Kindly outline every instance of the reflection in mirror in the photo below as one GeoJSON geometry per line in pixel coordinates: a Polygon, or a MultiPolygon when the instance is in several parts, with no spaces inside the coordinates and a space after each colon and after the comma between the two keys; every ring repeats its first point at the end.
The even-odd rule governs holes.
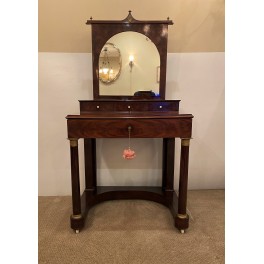
{"type": "MultiPolygon", "coordinates": [[[[103,47],[100,55],[99,66],[99,76],[101,81],[99,85],[99,95],[131,96],[140,91],[151,91],[157,95],[159,94],[159,78],[160,56],[156,46],[149,38],[142,34],[136,32],[126,31],[115,35],[108,40],[107,43],[113,43],[113,45],[119,49],[122,56],[122,63],[119,77],[115,79],[115,82],[110,82],[111,85],[107,85],[109,82],[101,80],[104,71],[103,64],[102,64],[105,52],[103,47]]],[[[107,73],[103,75],[107,77],[107,73]]],[[[109,66],[108,69],[112,70],[109,66]]],[[[107,58],[106,61],[106,66],[107,64],[107,58]]]]}
{"type": "Polygon", "coordinates": [[[119,76],[121,68],[121,58],[120,49],[116,48],[114,44],[110,43],[106,43],[101,51],[99,59],[99,79],[102,83],[106,84],[110,84],[114,82],[119,76]]]}

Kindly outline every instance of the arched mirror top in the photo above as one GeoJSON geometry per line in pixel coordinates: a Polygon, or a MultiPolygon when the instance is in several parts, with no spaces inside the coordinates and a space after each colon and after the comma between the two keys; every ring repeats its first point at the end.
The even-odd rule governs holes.
{"type": "MultiPolygon", "coordinates": [[[[141,99],[140,96],[143,95],[145,100],[149,97],[151,99],[165,99],[166,81],[167,48],[168,34],[168,25],[172,25],[174,23],[168,18],[167,20],[143,21],[136,20],[131,14],[130,10],[128,16],[123,20],[94,20],[91,18],[85,23],[92,26],[92,42],[93,64],[93,87],[94,99],[118,99],[122,100],[137,99],[141,99]],[[123,32],[127,32],[128,31],[136,32],[143,35],[155,45],[159,55],[160,61],[160,65],[155,65],[156,68],[155,73],[155,78],[157,82],[155,86],[158,86],[157,92],[151,94],[152,87],[142,89],[141,85],[138,84],[136,88],[136,93],[128,94],[120,93],[120,95],[111,92],[107,95],[100,92],[100,73],[99,75],[100,67],[100,55],[104,47],[109,40],[116,35],[123,32]],[[143,90],[143,93],[140,92],[143,90]]],[[[120,74],[120,80],[122,76],[122,69],[119,74],[120,74]]],[[[122,87],[118,88],[122,90],[122,87]]]]}

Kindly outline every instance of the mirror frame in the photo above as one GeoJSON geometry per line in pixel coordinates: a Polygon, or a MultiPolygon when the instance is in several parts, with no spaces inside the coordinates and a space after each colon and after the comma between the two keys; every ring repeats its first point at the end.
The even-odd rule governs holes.
{"type": "Polygon", "coordinates": [[[110,99],[129,100],[142,99],[132,95],[130,96],[108,96],[99,94],[99,58],[101,51],[103,47],[108,41],[111,37],[119,33],[129,31],[137,32],[142,34],[149,38],[156,46],[160,56],[160,69],[159,96],[154,97],[150,97],[151,100],[156,100],[165,99],[166,83],[167,50],[168,34],[168,25],[172,25],[173,23],[168,17],[167,20],[147,21],[140,21],[133,18],[130,10],[128,16],[123,20],[93,20],[92,17],[88,20],[87,20],[86,24],[92,26],[92,49],[93,71],[93,95],[94,99],[98,100],[103,99],[101,100],[110,99]]]}

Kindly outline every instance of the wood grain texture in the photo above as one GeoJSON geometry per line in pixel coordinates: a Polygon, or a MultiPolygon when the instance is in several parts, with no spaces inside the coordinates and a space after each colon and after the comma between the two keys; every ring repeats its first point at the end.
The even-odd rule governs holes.
{"type": "MultiPolygon", "coordinates": [[[[165,111],[161,112],[149,111],[127,112],[117,111],[113,112],[105,111],[93,111],[78,115],[71,115],[67,116],[68,134],[68,138],[84,138],[85,162],[85,172],[86,188],[80,202],[79,184],[78,147],[71,147],[72,167],[72,183],[73,211],[81,213],[81,218],[77,219],[71,218],[71,229],[78,230],[83,228],[85,219],[91,207],[101,202],[119,199],[144,199],[160,203],[170,208],[175,221],[175,226],[179,229],[184,229],[188,228],[189,222],[189,218],[182,219],[178,218],[177,214],[186,212],[187,187],[188,171],[188,151],[189,147],[182,146],[181,161],[180,186],[179,188],[180,196],[179,202],[173,189],[174,175],[174,167],[175,137],[186,138],[190,138],[192,130],[192,115],[180,115],[175,111],[165,111]],[[95,138],[124,138],[128,137],[128,127],[131,127],[131,138],[163,138],[163,156],[162,187],[116,187],[118,186],[100,187],[96,185],[96,147],[95,138]]],[[[113,102],[107,102],[106,105],[111,103],[113,102]]],[[[144,110],[144,103],[142,105],[144,110]]]]}
{"type": "Polygon", "coordinates": [[[68,137],[83,138],[128,138],[128,127],[132,126],[131,135],[132,138],[149,138],[182,137],[191,138],[192,119],[183,117],[184,118],[163,118],[147,119],[136,118],[108,119],[100,119],[92,118],[94,119],[84,118],[80,119],[76,118],[70,119],[67,121],[68,125],[68,137]]]}
{"type": "Polygon", "coordinates": [[[79,166],[78,147],[78,146],[78,145],[73,147],[71,146],[70,146],[71,166],[71,171],[72,195],[73,213],[74,215],[78,215],[81,214],[81,208],[80,189],[79,169],[79,166]]]}
{"type": "MultiPolygon", "coordinates": [[[[179,109],[179,100],[175,100],[165,101],[166,77],[167,51],[168,25],[173,23],[169,20],[165,21],[156,21],[152,22],[146,21],[142,22],[134,19],[129,11],[128,17],[122,21],[95,21],[91,20],[86,23],[92,25],[93,71],[93,85],[94,101],[80,101],[80,115],[67,115],[68,138],[84,138],[86,188],[82,196],[82,200],[85,204],[82,208],[82,219],[86,217],[88,212],[92,206],[98,203],[110,200],[123,199],[143,199],[157,202],[165,205],[170,208],[175,219],[175,225],[182,228],[188,224],[187,218],[178,225],[177,221],[178,214],[175,204],[177,204],[177,197],[174,191],[174,168],[175,138],[191,138],[192,128],[192,115],[188,114],[183,115],[178,113],[179,109]],[[113,36],[121,32],[127,31],[133,31],[146,35],[156,46],[160,55],[160,79],[159,96],[152,101],[150,97],[143,100],[126,100],[129,98],[120,96],[121,101],[111,100],[104,101],[100,100],[99,87],[99,58],[101,50],[107,41],[113,36]],[[96,149],[95,138],[128,138],[129,136],[132,138],[163,138],[163,156],[162,187],[100,187],[96,185],[96,149]]],[[[182,149],[181,172],[182,183],[180,185],[182,202],[178,202],[180,207],[186,206],[186,199],[185,194],[187,191],[186,179],[188,178],[188,161],[188,152],[182,149]]],[[[75,180],[79,179],[79,171],[77,174],[78,149],[76,146],[77,152],[75,151],[73,156],[75,163],[72,163],[72,176],[75,180]]],[[[73,191],[73,202],[78,200],[74,207],[80,209],[80,195],[76,193],[77,188],[73,186],[75,191],[73,191]]],[[[72,216],[71,221],[72,228],[76,230],[83,227],[83,222],[78,223],[72,216]]],[[[113,99],[110,95],[107,99],[113,99]]]]}
{"type": "Polygon", "coordinates": [[[179,214],[186,214],[187,198],[188,177],[188,173],[189,153],[189,146],[183,146],[182,144],[181,148],[181,152],[180,169],[179,188],[179,201],[178,208],[179,214]]]}
{"type": "Polygon", "coordinates": [[[174,111],[178,112],[179,110],[179,106],[180,100],[160,100],[156,99],[158,100],[127,100],[123,101],[119,100],[95,100],[91,101],[85,100],[81,100],[79,101],[80,105],[80,112],[81,114],[85,114],[93,111],[97,112],[108,111],[113,111],[111,112],[118,111],[138,111],[142,112],[151,111],[174,111]]]}
{"type": "Polygon", "coordinates": [[[84,150],[85,170],[85,183],[86,189],[95,190],[96,190],[97,182],[97,177],[96,150],[96,139],[94,138],[88,138],[90,139],[85,138],[84,141],[84,150]]]}
{"type": "MultiPolygon", "coordinates": [[[[103,20],[101,21],[88,21],[92,28],[92,43],[93,65],[93,91],[94,99],[98,99],[101,97],[99,91],[99,59],[101,51],[106,42],[112,37],[118,33],[130,31],[137,32],[144,35],[150,39],[155,45],[159,53],[160,57],[160,71],[159,94],[159,99],[165,99],[167,56],[168,29],[168,25],[173,23],[170,21],[156,21],[152,24],[150,21],[130,22],[125,21],[127,20],[119,21],[115,21],[103,20]]],[[[117,98],[124,99],[123,96],[105,96],[103,97],[111,99],[117,98]]],[[[125,96],[125,98],[133,99],[135,96],[125,96]]]]}

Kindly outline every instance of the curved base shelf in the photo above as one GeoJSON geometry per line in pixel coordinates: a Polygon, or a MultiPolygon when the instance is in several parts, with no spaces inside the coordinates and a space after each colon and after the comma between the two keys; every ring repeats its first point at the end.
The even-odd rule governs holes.
{"type": "Polygon", "coordinates": [[[175,222],[175,227],[181,231],[187,229],[189,225],[189,218],[187,214],[185,218],[179,215],[178,214],[178,199],[176,194],[174,190],[163,190],[162,187],[123,186],[97,186],[97,189],[86,189],[83,193],[81,199],[82,208],[82,212],[81,217],[77,218],[71,217],[71,228],[75,230],[79,230],[83,228],[85,224],[85,220],[91,207],[98,204],[102,202],[113,200],[133,200],[131,199],[146,200],[156,202],[162,204],[170,209],[175,222]]]}

